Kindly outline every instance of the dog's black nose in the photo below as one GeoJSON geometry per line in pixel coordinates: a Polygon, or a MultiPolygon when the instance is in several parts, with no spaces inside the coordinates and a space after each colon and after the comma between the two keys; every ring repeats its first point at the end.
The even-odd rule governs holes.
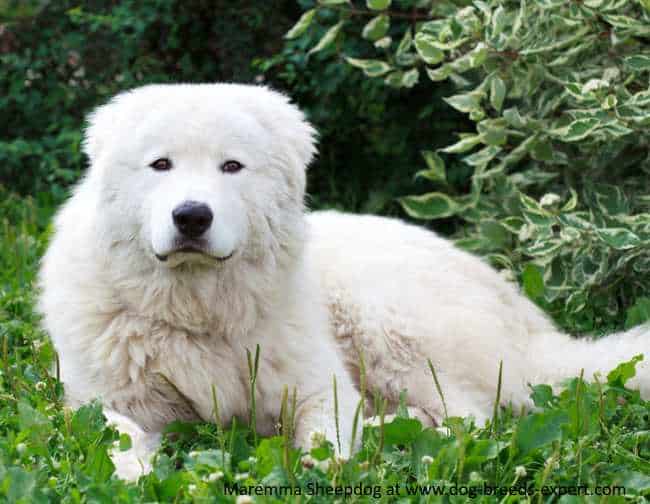
{"type": "Polygon", "coordinates": [[[194,201],[186,201],[177,206],[172,212],[173,221],[180,233],[189,238],[199,238],[210,226],[213,219],[213,213],[206,204],[194,201]]]}

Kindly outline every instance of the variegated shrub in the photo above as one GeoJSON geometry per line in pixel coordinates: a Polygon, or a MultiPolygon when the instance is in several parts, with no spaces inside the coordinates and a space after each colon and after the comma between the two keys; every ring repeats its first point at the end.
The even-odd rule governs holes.
{"type": "Polygon", "coordinates": [[[445,99],[450,106],[468,115],[475,124],[475,132],[460,134],[458,141],[438,152],[423,151],[423,168],[416,174],[431,181],[433,192],[401,199],[406,213],[420,219],[460,218],[464,224],[457,235],[459,245],[483,254],[521,279],[527,293],[573,330],[605,330],[625,322],[630,325],[650,317],[650,303],[646,297],[650,284],[649,142],[650,110],[650,0],[545,0],[452,2],[436,0],[321,0],[299,20],[287,37],[295,37],[331,16],[331,10],[338,11],[338,19],[311,52],[322,50],[344,36],[361,36],[376,47],[376,59],[358,59],[353,53],[341,56],[372,78],[382,78],[388,86],[407,88],[452,79],[459,93],[445,99]],[[464,187],[448,182],[443,158],[457,155],[473,170],[464,187]],[[361,34],[345,31],[351,19],[363,16],[369,19],[361,34]]]}

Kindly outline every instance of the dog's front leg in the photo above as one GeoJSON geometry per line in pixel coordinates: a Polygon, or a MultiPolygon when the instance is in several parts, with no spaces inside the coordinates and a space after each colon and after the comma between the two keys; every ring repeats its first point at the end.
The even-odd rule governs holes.
{"type": "Polygon", "coordinates": [[[131,440],[131,448],[125,451],[121,451],[117,446],[111,450],[111,458],[115,466],[115,473],[119,478],[130,481],[135,481],[142,475],[148,473],[151,469],[152,459],[160,444],[161,436],[161,432],[147,432],[143,429],[131,419],[113,410],[105,410],[104,413],[109,424],[113,425],[120,433],[128,434],[131,440]]]}
{"type": "Polygon", "coordinates": [[[139,393],[133,396],[127,395],[107,401],[108,405],[104,413],[109,423],[114,425],[120,433],[127,433],[131,439],[132,447],[124,452],[115,447],[111,452],[111,457],[114,463],[116,474],[122,479],[133,481],[151,470],[153,457],[160,445],[162,429],[168,424],[176,420],[187,422],[200,420],[200,416],[195,410],[191,401],[186,397],[161,373],[151,373],[146,375],[139,393]]]}
{"type": "Polygon", "coordinates": [[[351,446],[355,410],[359,402],[360,396],[347,377],[340,377],[337,386],[337,407],[335,403],[333,389],[329,386],[308,396],[302,400],[296,410],[295,443],[306,451],[310,449],[315,441],[314,437],[324,437],[334,444],[337,454],[347,459],[360,447],[362,424],[358,422],[354,445],[351,446]],[[338,409],[338,419],[336,414],[338,409]]]}

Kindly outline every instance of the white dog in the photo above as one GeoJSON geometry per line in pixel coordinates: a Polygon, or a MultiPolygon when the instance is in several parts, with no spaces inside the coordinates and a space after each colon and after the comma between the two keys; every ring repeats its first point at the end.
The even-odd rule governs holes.
{"type": "MultiPolygon", "coordinates": [[[[607,370],[650,347],[647,328],[597,341],[575,340],[560,333],[534,305],[487,265],[428,231],[390,219],[326,212],[304,215],[305,170],[315,152],[314,131],[297,108],[282,95],[261,87],[225,84],[148,86],[121,94],[92,114],[84,143],[91,168],[56,218],[56,232],[42,264],[40,310],[60,357],[60,369],[69,403],[75,405],[100,397],[110,419],[133,438],[133,449],[113,454],[119,475],[131,479],[146,471],[163,427],[172,420],[214,420],[212,392],[214,386],[222,422],[248,418],[251,398],[246,350],[261,349],[256,391],[258,431],[272,435],[277,424],[284,386],[297,389],[296,443],[306,446],[313,430],[337,439],[332,379],[337,376],[340,444],[344,455],[350,448],[353,418],[359,399],[359,354],[365,358],[368,390],[379,390],[393,407],[405,388],[413,414],[433,425],[445,415],[426,362],[433,360],[450,415],[472,414],[481,422],[492,412],[500,360],[504,365],[502,400],[528,405],[528,382],[546,381],[607,370]]],[[[647,395],[650,388],[649,366],[644,362],[635,381],[647,395]]]]}

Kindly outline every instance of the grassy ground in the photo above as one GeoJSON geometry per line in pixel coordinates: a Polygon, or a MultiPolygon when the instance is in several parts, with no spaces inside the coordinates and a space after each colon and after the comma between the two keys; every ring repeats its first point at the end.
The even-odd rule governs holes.
{"type": "MultiPolygon", "coordinates": [[[[104,424],[100,405],[94,404],[73,412],[63,406],[63,385],[48,373],[56,359],[53,347],[39,327],[34,310],[34,275],[38,259],[44,248],[50,211],[30,201],[12,197],[0,191],[0,502],[37,502],[252,502],[248,497],[228,496],[228,488],[252,486],[254,502],[281,500],[325,502],[348,499],[378,501],[464,502],[473,496],[481,502],[602,502],[643,502],[650,494],[650,403],[642,401],[637,393],[623,387],[634,369],[633,363],[624,364],[598,382],[588,382],[578,377],[568,380],[564,389],[556,396],[546,384],[530,388],[539,411],[524,415],[501,408],[487,426],[475,426],[470,418],[448,418],[444,429],[427,430],[404,413],[396,419],[364,428],[363,449],[350,461],[332,459],[332,443],[316,438],[308,455],[287,447],[288,429],[277,437],[256,439],[245,426],[173,425],[151,474],[130,485],[115,478],[107,451],[129,447],[129,440],[104,424]],[[588,492],[612,495],[581,497],[560,494],[588,492]]],[[[439,394],[432,379],[431,394],[439,394]]]]}

